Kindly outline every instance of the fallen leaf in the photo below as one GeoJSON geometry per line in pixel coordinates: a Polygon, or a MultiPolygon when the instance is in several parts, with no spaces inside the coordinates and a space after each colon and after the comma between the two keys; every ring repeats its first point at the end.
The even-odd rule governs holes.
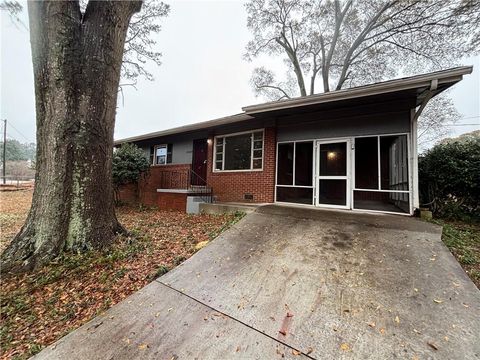
{"type": "Polygon", "coordinates": [[[396,316],[394,320],[397,324],[401,321],[400,320],[398,316],[396,316]]]}
{"type": "Polygon", "coordinates": [[[300,351],[293,349],[292,350],[292,354],[296,356],[300,355],[302,353],[300,351]]]}
{"type": "Polygon", "coordinates": [[[350,351],[350,347],[349,344],[345,343],[343,343],[340,345],[340,349],[344,351],[350,351]]]}
{"type": "Polygon", "coordinates": [[[375,328],[376,325],[375,322],[370,322],[372,323],[368,323],[368,326],[372,327],[370,328],[375,328]]]}
{"type": "Polygon", "coordinates": [[[314,350],[312,347],[309,347],[307,350],[306,354],[308,355],[312,353],[314,350]]]}
{"type": "Polygon", "coordinates": [[[286,316],[289,317],[293,317],[294,316],[293,313],[289,312],[288,311],[286,316]]]}
{"type": "Polygon", "coordinates": [[[385,333],[385,329],[383,328],[382,328],[378,331],[383,335],[385,333]]]}
{"type": "Polygon", "coordinates": [[[433,300],[434,302],[439,304],[443,302],[442,300],[434,299],[433,300]]]}
{"type": "Polygon", "coordinates": [[[428,345],[435,350],[438,350],[438,347],[432,342],[427,342],[428,345]]]}
{"type": "Polygon", "coordinates": [[[144,350],[149,347],[148,346],[148,345],[144,343],[142,345],[141,343],[138,347],[138,349],[143,350],[144,350]]]}
{"type": "Polygon", "coordinates": [[[205,247],[209,242],[207,239],[206,241],[202,241],[196,244],[195,247],[196,250],[199,250],[205,247]]]}

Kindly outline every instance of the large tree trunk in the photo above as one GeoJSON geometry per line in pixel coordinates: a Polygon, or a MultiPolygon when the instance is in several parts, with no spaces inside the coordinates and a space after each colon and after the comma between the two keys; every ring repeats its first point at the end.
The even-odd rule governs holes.
{"type": "Polygon", "coordinates": [[[116,233],[123,230],[115,215],[113,188],[111,174],[114,125],[119,81],[125,37],[131,16],[141,8],[141,1],[90,1],[83,15],[76,1],[31,1],[28,5],[35,88],[37,123],[37,136],[36,177],[32,205],[25,224],[2,255],[2,271],[32,269],[47,262],[65,250],[81,251],[105,247],[111,243],[116,233]]]}

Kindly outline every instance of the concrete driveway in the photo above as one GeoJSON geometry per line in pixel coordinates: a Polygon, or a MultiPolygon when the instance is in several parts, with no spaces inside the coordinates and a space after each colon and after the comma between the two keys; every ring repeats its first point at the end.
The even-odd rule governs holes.
{"type": "Polygon", "coordinates": [[[409,217],[314,210],[290,207],[265,206],[252,213],[187,261],[116,306],[37,355],[38,359],[123,359],[140,358],[163,359],[296,358],[337,359],[480,359],[480,292],[468,278],[440,239],[441,228],[409,217]]]}

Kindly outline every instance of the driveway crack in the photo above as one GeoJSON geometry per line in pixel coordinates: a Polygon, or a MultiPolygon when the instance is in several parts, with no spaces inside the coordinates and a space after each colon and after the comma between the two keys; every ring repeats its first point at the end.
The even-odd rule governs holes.
{"type": "Polygon", "coordinates": [[[236,318],[201,301],[177,289],[158,280],[155,280],[160,284],[198,303],[236,322],[241,324],[246,327],[260,334],[261,335],[271,339],[278,343],[283,345],[288,348],[293,350],[298,353],[306,357],[306,358],[315,360],[317,359],[303,351],[290,345],[289,344],[278,339],[257,329],[250,325],[236,318]]]}

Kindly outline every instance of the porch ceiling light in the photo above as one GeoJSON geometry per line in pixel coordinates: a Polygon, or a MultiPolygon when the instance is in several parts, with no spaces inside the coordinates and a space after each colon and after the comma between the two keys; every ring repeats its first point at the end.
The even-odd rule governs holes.
{"type": "Polygon", "coordinates": [[[335,160],[337,156],[336,152],[331,151],[327,153],[327,156],[328,160],[335,160]]]}

